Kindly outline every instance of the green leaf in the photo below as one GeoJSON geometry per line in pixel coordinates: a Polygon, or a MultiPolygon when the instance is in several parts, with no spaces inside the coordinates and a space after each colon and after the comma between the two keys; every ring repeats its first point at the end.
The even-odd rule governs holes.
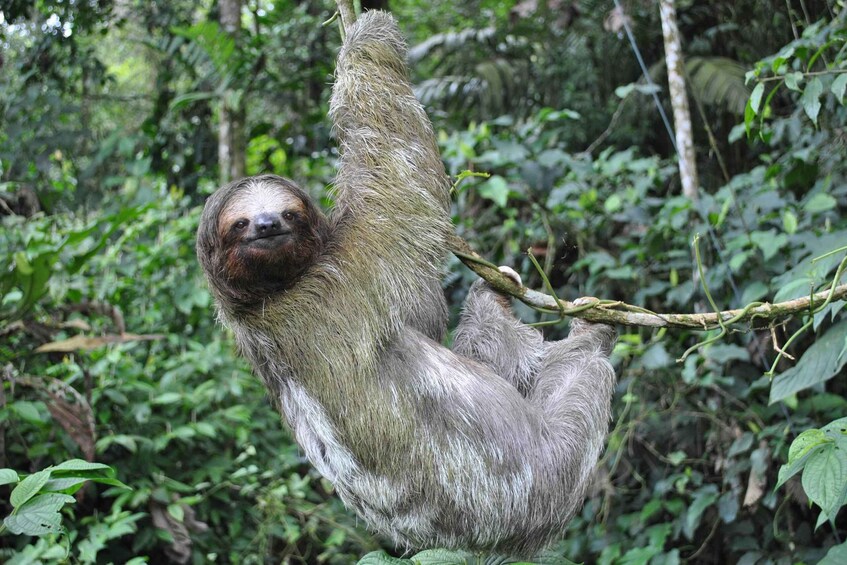
{"type": "Polygon", "coordinates": [[[151,402],[154,404],[172,404],[178,402],[182,399],[182,395],[178,393],[174,392],[166,392],[153,399],[151,402]]]}
{"type": "Polygon", "coordinates": [[[762,251],[764,260],[767,261],[774,257],[779,250],[788,243],[788,237],[784,234],[777,234],[774,229],[766,231],[757,231],[752,233],[750,237],[754,244],[762,251]]]}
{"type": "Polygon", "coordinates": [[[789,210],[783,212],[782,216],[784,231],[789,234],[793,234],[797,232],[798,222],[796,215],[789,210]]]}
{"type": "Polygon", "coordinates": [[[13,401],[9,406],[9,408],[22,419],[30,423],[38,425],[45,423],[45,419],[39,410],[39,403],[23,400],[13,401]]]}
{"type": "Polygon", "coordinates": [[[20,480],[18,474],[14,470],[6,468],[2,468],[0,471],[0,485],[4,485],[14,483],[16,483],[20,480]]]}
{"type": "Polygon", "coordinates": [[[114,469],[107,465],[99,463],[89,462],[79,459],[71,459],[53,467],[54,475],[56,471],[82,471],[105,470],[113,475],[114,475],[114,469]]]}
{"type": "Polygon", "coordinates": [[[828,330],[811,345],[795,366],[776,376],[772,383],[769,403],[772,404],[794,393],[830,379],[837,374],[847,362],[847,355],[842,354],[847,334],[847,321],[842,321],[828,330]]]}
{"type": "Polygon", "coordinates": [[[606,213],[613,213],[619,211],[622,207],[623,203],[621,197],[617,194],[613,194],[604,202],[604,209],[606,213]]]}
{"type": "Polygon", "coordinates": [[[124,434],[119,434],[117,435],[107,436],[100,439],[96,442],[95,446],[98,453],[102,453],[110,446],[114,443],[120,445],[132,453],[136,452],[138,448],[136,438],[132,436],[124,434]]]}
{"type": "Polygon", "coordinates": [[[821,431],[828,435],[833,434],[847,435],[847,416],[833,421],[821,428],[821,431]]]}
{"type": "Polygon", "coordinates": [[[357,563],[357,565],[411,565],[412,562],[409,560],[392,557],[387,554],[383,549],[379,551],[374,551],[363,556],[357,563]]]}
{"type": "Polygon", "coordinates": [[[831,85],[831,91],[842,105],[844,105],[845,90],[847,90],[847,73],[843,73],[836,78],[831,85]]]}
{"type": "Polygon", "coordinates": [[[28,276],[33,273],[33,268],[27,258],[25,252],[21,251],[17,251],[14,255],[15,266],[17,270],[21,275],[28,276]]]}
{"type": "Polygon", "coordinates": [[[179,503],[172,503],[167,506],[167,511],[173,518],[179,522],[183,522],[184,518],[184,510],[183,506],[179,503]]]}
{"type": "Polygon", "coordinates": [[[815,76],[807,85],[801,98],[801,103],[804,110],[808,117],[817,125],[818,117],[821,106],[820,97],[823,91],[823,86],[821,80],[815,76]]]}
{"type": "Polygon", "coordinates": [[[808,497],[824,511],[830,520],[834,520],[847,495],[847,452],[837,448],[835,444],[831,444],[813,455],[806,463],[802,477],[802,485],[808,497]]]}
{"type": "Polygon", "coordinates": [[[66,494],[72,494],[79,490],[88,479],[80,477],[72,477],[68,478],[50,479],[43,488],[44,491],[55,492],[60,492],[66,494]]]}
{"type": "MultiPolygon", "coordinates": [[[[800,471],[804,468],[809,458],[816,453],[823,450],[827,444],[825,443],[816,443],[810,446],[808,450],[803,451],[798,457],[789,457],[789,462],[781,466],[778,473],[778,481],[774,488],[779,488],[800,471]]],[[[820,430],[814,430],[816,433],[820,430]]]]}
{"type": "Polygon", "coordinates": [[[772,302],[777,303],[801,297],[809,296],[816,281],[809,277],[800,277],[780,287],[774,297],[772,302]]]}
{"type": "Polygon", "coordinates": [[[803,205],[803,208],[810,213],[817,213],[832,210],[837,206],[837,202],[833,196],[820,192],[810,197],[803,205]]]}
{"type": "MultiPolygon", "coordinates": [[[[822,560],[818,561],[817,565],[842,565],[847,562],[847,541],[841,544],[830,548],[822,560]]],[[[847,76],[846,74],[841,76],[847,76]]]]}
{"type": "Polygon", "coordinates": [[[827,439],[823,430],[817,429],[810,429],[801,433],[792,443],[789,449],[789,457],[788,462],[791,463],[805,456],[814,448],[827,443],[827,439]]]}
{"type": "Polygon", "coordinates": [[[4,520],[5,526],[14,534],[18,535],[22,534],[36,536],[62,532],[60,510],[66,504],[76,502],[72,496],[62,494],[50,493],[38,496],[30,501],[4,520]]]}
{"type": "Polygon", "coordinates": [[[625,98],[635,90],[635,83],[630,83],[628,84],[619,86],[615,88],[614,93],[618,98],[623,99],[625,98]]]}
{"type": "Polygon", "coordinates": [[[750,96],[749,102],[750,104],[750,108],[754,114],[758,114],[760,110],[762,98],[764,93],[764,83],[759,82],[754,88],[750,96]]]}
{"type": "Polygon", "coordinates": [[[718,501],[718,512],[720,517],[723,522],[728,524],[732,522],[736,519],[739,509],[738,497],[730,490],[723,494],[718,501]]]}
{"type": "Polygon", "coordinates": [[[793,91],[798,92],[802,91],[801,83],[802,83],[804,79],[804,75],[800,72],[792,72],[786,74],[784,78],[785,83],[788,88],[793,91]]]}
{"type": "Polygon", "coordinates": [[[14,508],[18,508],[34,497],[47,482],[50,477],[50,469],[47,469],[31,474],[24,478],[13,490],[10,496],[10,502],[14,508]]]}
{"type": "Polygon", "coordinates": [[[468,553],[460,551],[451,551],[443,549],[429,549],[418,553],[410,558],[411,562],[417,565],[450,565],[463,564],[467,563],[472,556],[468,553]]]}
{"type": "Polygon", "coordinates": [[[687,456],[684,451],[677,450],[667,455],[669,462],[673,465],[678,466],[685,460],[687,456]]]}
{"type": "Polygon", "coordinates": [[[491,200],[496,203],[498,207],[503,208],[507,205],[509,190],[507,181],[503,177],[498,175],[494,175],[479,186],[478,193],[483,197],[491,200]]]}
{"type": "Polygon", "coordinates": [[[694,534],[700,523],[703,512],[719,498],[716,485],[708,485],[699,489],[688,509],[683,526],[683,531],[688,539],[693,539],[694,534]]]}

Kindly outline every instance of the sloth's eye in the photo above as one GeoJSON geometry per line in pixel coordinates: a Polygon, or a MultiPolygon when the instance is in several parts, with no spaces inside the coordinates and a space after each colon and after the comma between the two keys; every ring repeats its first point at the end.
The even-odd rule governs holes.
{"type": "Polygon", "coordinates": [[[296,214],[295,213],[290,211],[287,211],[282,214],[283,220],[284,218],[287,222],[295,218],[296,214]]]}
{"type": "Polygon", "coordinates": [[[248,224],[247,220],[241,219],[243,220],[239,220],[234,224],[234,228],[238,230],[243,230],[248,224]]]}

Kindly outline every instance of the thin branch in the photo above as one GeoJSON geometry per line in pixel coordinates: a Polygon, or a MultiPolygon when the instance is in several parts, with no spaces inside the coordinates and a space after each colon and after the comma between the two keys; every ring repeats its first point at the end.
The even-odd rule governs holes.
{"type": "Polygon", "coordinates": [[[839,300],[847,297],[847,283],[805,297],[774,304],[764,303],[726,311],[694,314],[658,313],[621,302],[601,301],[587,305],[577,305],[572,302],[556,299],[546,294],[518,285],[473,251],[465,240],[455,235],[450,241],[450,248],[465,265],[497,289],[519,299],[531,307],[596,322],[634,326],[662,328],[683,328],[699,330],[709,330],[719,328],[721,323],[743,323],[757,318],[764,321],[775,320],[816,309],[828,301],[839,300]]]}
{"type": "MultiPolygon", "coordinates": [[[[816,71],[812,71],[801,73],[804,77],[808,77],[828,75],[833,75],[847,73],[847,69],[826,69],[828,70],[816,71]]],[[[785,79],[785,75],[778,75],[774,76],[761,78],[757,79],[762,83],[766,82],[781,81],[785,79]]]]}

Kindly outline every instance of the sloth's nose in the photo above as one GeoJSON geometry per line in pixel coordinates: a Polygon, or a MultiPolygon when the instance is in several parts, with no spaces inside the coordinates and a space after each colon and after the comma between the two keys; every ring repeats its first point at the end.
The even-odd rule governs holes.
{"type": "Polygon", "coordinates": [[[281,224],[279,217],[273,214],[268,213],[264,213],[257,216],[254,221],[255,227],[259,233],[275,232],[280,230],[281,224]]]}

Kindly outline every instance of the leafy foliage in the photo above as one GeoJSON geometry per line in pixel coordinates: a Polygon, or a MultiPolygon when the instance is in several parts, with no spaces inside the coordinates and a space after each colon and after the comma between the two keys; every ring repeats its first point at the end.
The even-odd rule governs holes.
{"type": "Polygon", "coordinates": [[[116,473],[114,469],[106,465],[78,460],[70,460],[29,475],[21,480],[16,472],[10,469],[0,469],[0,485],[17,484],[11,492],[9,502],[13,508],[12,513],[4,519],[3,526],[14,534],[23,534],[35,536],[61,532],[61,516],[59,512],[64,505],[75,502],[74,498],[70,495],[78,491],[88,481],[100,483],[122,488],[129,488],[115,478],[116,473]]]}
{"type": "MultiPolygon", "coordinates": [[[[216,112],[224,96],[246,100],[247,172],[271,171],[293,177],[326,204],[334,163],[324,107],[337,35],[316,3],[278,2],[245,8],[241,41],[231,45],[213,9],[186,1],[140,4],[127,13],[119,3],[38,1],[3,7],[0,34],[4,47],[0,83],[0,364],[3,368],[0,421],[0,502],[4,516],[36,516],[42,538],[16,517],[0,539],[0,560],[11,563],[183,561],[325,563],[378,562],[510,562],[503,556],[467,556],[435,550],[401,558],[367,534],[305,460],[211,313],[211,299],[198,274],[192,245],[201,202],[217,179],[216,112]]],[[[490,260],[515,266],[531,288],[543,285],[525,250],[536,256],[559,297],[591,295],[637,303],[655,311],[709,311],[704,285],[721,308],[796,298],[827,287],[841,263],[847,230],[847,164],[844,160],[844,20],[822,2],[806,2],[802,16],[777,1],[678,3],[687,46],[691,93],[701,102],[714,142],[694,123],[704,189],[696,202],[678,196],[676,169],[667,137],[638,85],[639,71],[607,2],[580,1],[565,21],[551,17],[551,2],[448,2],[391,3],[417,46],[415,72],[438,125],[442,153],[456,182],[453,212],[457,230],[490,260]],[[699,278],[690,245],[700,233],[705,277],[699,278]],[[747,87],[740,83],[740,67],[753,69],[747,87]],[[749,88],[743,122],[737,111],[749,88]],[[722,154],[725,171],[711,157],[722,154]]],[[[682,352],[705,339],[700,333],[623,328],[614,358],[620,373],[613,428],[592,492],[552,559],[603,563],[844,562],[845,459],[844,302],[834,302],[819,311],[769,327],[758,322],[675,363],[682,352]]],[[[661,60],[657,11],[651,3],[630,3],[625,9],[649,64],[661,60]]],[[[473,277],[453,259],[445,283],[455,311],[473,277]]],[[[526,321],[557,321],[517,304],[526,321]]],[[[564,323],[544,326],[549,338],[564,335],[564,323]]]]}

